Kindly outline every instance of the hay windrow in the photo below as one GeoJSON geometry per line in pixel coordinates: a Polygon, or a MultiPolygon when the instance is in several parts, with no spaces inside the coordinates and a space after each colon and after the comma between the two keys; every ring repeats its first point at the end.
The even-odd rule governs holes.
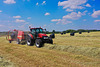
{"type": "Polygon", "coordinates": [[[8,60],[5,60],[4,57],[0,56],[0,67],[15,67],[15,65],[8,60]]]}
{"type": "Polygon", "coordinates": [[[90,47],[78,46],[64,45],[55,45],[45,44],[43,48],[44,48],[52,50],[58,50],[66,52],[68,52],[81,55],[87,56],[91,57],[100,58],[100,48],[96,47],[90,47]]]}

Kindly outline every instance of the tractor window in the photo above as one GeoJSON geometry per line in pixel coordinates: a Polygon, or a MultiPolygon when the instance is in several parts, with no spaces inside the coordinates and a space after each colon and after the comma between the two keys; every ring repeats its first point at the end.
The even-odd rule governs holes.
{"type": "Polygon", "coordinates": [[[36,32],[39,33],[39,29],[36,29],[36,32]]]}
{"type": "Polygon", "coordinates": [[[35,33],[35,29],[32,29],[32,33],[35,33]]]}
{"type": "Polygon", "coordinates": [[[43,33],[43,31],[44,30],[40,29],[40,33],[43,33]]]}

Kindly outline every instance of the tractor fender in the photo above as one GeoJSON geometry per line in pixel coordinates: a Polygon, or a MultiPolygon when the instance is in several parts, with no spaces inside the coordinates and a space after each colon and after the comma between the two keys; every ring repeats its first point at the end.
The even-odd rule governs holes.
{"type": "Polygon", "coordinates": [[[34,39],[32,34],[28,34],[28,36],[32,39],[34,39]]]}

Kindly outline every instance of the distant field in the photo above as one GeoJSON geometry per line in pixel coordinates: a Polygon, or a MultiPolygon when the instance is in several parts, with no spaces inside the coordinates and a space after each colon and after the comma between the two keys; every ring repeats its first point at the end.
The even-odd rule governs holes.
{"type": "Polygon", "coordinates": [[[0,55],[4,57],[8,60],[9,60],[14,63],[15,63],[15,67],[17,65],[19,67],[100,67],[100,32],[93,32],[89,33],[83,33],[81,34],[75,33],[75,36],[70,36],[69,33],[63,35],[59,34],[56,34],[56,38],[52,40],[54,40],[54,45],[50,44],[45,44],[44,47],[40,48],[36,48],[35,46],[19,45],[13,42],[14,43],[9,44],[9,43],[6,39],[5,37],[0,37],[0,55]]]}
{"type": "Polygon", "coordinates": [[[75,33],[75,36],[70,36],[70,34],[68,33],[63,35],[57,34],[56,33],[56,38],[54,40],[54,44],[59,45],[68,45],[81,46],[85,46],[89,47],[87,46],[92,47],[100,47],[100,32],[93,32],[89,33],[85,32],[86,33],[78,34],[80,33],[75,33]]]}

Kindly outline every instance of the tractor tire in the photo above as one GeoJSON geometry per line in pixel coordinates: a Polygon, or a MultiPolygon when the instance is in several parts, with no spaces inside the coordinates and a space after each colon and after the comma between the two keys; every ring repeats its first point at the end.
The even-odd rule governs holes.
{"type": "Polygon", "coordinates": [[[39,48],[43,46],[42,40],[40,39],[36,39],[35,42],[36,47],[39,48]]]}
{"type": "Polygon", "coordinates": [[[53,42],[52,38],[49,38],[49,43],[52,44],[53,44],[53,42]]]}
{"type": "Polygon", "coordinates": [[[53,44],[53,40],[52,41],[51,39],[50,44],[53,44]]]}
{"type": "Polygon", "coordinates": [[[27,39],[27,44],[28,46],[32,46],[34,44],[33,40],[29,37],[27,39]]]}
{"type": "Polygon", "coordinates": [[[17,40],[17,44],[20,44],[20,40],[18,38],[17,40]]]}

